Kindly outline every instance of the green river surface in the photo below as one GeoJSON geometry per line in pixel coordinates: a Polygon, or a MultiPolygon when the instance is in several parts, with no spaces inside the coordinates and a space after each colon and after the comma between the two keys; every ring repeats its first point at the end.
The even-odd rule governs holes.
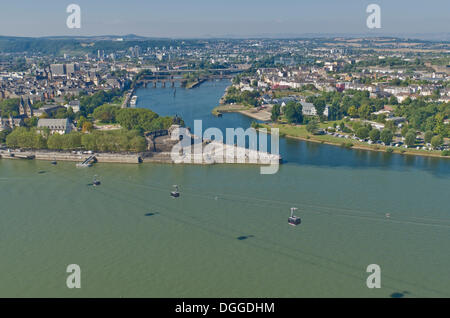
{"type": "MultiPolygon", "coordinates": [[[[285,162],[275,175],[261,175],[258,165],[214,165],[210,166],[146,164],[137,165],[115,164],[96,164],[93,168],[79,169],[71,162],[60,162],[55,166],[43,161],[0,160],[0,297],[450,297],[450,161],[446,159],[406,156],[349,149],[294,140],[280,139],[280,152],[285,162]],[[81,268],[81,289],[67,289],[66,266],[77,263],[81,268]],[[368,264],[378,264],[381,268],[381,289],[369,289],[366,285],[368,264]],[[292,206],[297,206],[303,223],[297,227],[288,226],[287,219],[292,206]],[[181,197],[175,200],[168,195],[174,184],[180,185],[181,197]],[[98,187],[89,186],[94,175],[98,175],[103,184],[98,187]]],[[[193,90],[162,88],[138,89],[138,107],[147,107],[162,115],[181,115],[191,128],[194,119],[203,119],[203,127],[249,127],[251,120],[239,114],[226,114],[220,119],[211,115],[229,81],[207,82],[193,90]]]]}

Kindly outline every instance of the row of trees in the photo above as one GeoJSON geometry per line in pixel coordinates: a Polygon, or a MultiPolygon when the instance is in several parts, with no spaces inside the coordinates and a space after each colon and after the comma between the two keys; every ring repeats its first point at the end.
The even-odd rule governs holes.
{"type": "Polygon", "coordinates": [[[23,148],[42,149],[46,148],[46,140],[42,134],[38,133],[36,129],[34,128],[18,127],[11,132],[6,138],[6,143],[8,147],[15,148],[23,148]]]}
{"type": "Polygon", "coordinates": [[[364,124],[360,122],[352,122],[352,129],[349,129],[346,125],[344,121],[342,121],[339,126],[342,131],[347,132],[354,132],[357,137],[361,139],[366,139],[368,138],[374,142],[380,141],[380,140],[386,144],[390,144],[392,142],[394,135],[391,129],[384,129],[381,133],[378,129],[374,129],[370,124],[364,124]]]}
{"type": "Polygon", "coordinates": [[[381,132],[377,129],[370,129],[367,127],[361,127],[356,130],[355,134],[358,138],[365,139],[369,138],[370,140],[374,142],[381,141],[385,144],[388,145],[392,142],[394,135],[391,130],[387,129],[382,130],[381,132]]]}
{"type": "MultiPolygon", "coordinates": [[[[105,152],[140,152],[146,150],[146,140],[138,131],[121,129],[123,130],[105,131],[95,131],[89,134],[81,134],[80,146],[84,149],[105,152]]],[[[77,140],[75,135],[71,140],[77,140]]],[[[68,141],[69,143],[71,139],[69,136],[68,141]]],[[[57,150],[61,148],[53,148],[57,150]]]]}
{"type": "Polygon", "coordinates": [[[132,130],[96,131],[90,134],[86,134],[79,132],[73,132],[63,135],[55,134],[51,135],[47,135],[38,131],[34,128],[30,128],[20,127],[11,132],[6,138],[6,143],[8,147],[15,148],[41,149],[62,150],[81,150],[79,149],[107,152],[140,152],[146,150],[146,140],[138,131],[132,130]]]}
{"type": "MultiPolygon", "coordinates": [[[[394,134],[393,130],[388,128],[384,129],[381,133],[378,129],[373,129],[370,124],[364,125],[358,122],[354,122],[352,126],[356,136],[362,139],[370,138],[374,142],[381,140],[386,144],[390,144],[393,140],[394,134]]],[[[404,141],[407,146],[411,147],[417,145],[417,131],[414,129],[407,126],[404,126],[401,131],[401,135],[404,137],[404,141]]],[[[432,131],[427,131],[424,135],[424,142],[427,144],[431,144],[432,148],[437,148],[441,146],[444,142],[443,137],[439,135],[435,135],[432,131]]],[[[342,123],[341,127],[346,124],[342,123]]]]}

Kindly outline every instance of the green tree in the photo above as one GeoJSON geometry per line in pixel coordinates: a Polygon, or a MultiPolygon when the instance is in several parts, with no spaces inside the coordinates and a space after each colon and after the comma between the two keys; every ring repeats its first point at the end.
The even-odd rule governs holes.
{"type": "Polygon", "coordinates": [[[362,139],[366,139],[369,135],[369,129],[366,127],[363,127],[359,128],[356,132],[357,137],[361,138],[362,139]]]}
{"type": "Polygon", "coordinates": [[[389,104],[394,105],[398,105],[398,101],[396,97],[393,95],[392,95],[389,100],[389,104]]]}
{"type": "Polygon", "coordinates": [[[80,116],[80,117],[77,122],[77,127],[78,129],[82,129],[83,125],[87,120],[84,116],[80,116]]]}
{"type": "Polygon", "coordinates": [[[377,129],[372,129],[369,134],[369,138],[374,142],[377,142],[380,138],[380,131],[377,129]]]}
{"type": "Polygon", "coordinates": [[[392,121],[387,121],[385,125],[385,128],[391,131],[391,132],[395,132],[396,131],[396,127],[394,122],[391,120],[392,121]]]}
{"type": "Polygon", "coordinates": [[[280,106],[281,105],[276,104],[272,107],[271,114],[271,120],[274,122],[276,122],[278,119],[281,113],[280,106]]]}
{"type": "Polygon", "coordinates": [[[441,146],[443,144],[443,140],[442,136],[438,135],[434,136],[431,140],[431,144],[433,148],[437,148],[441,146]]]}
{"type": "Polygon", "coordinates": [[[0,131],[0,143],[4,143],[6,142],[6,138],[11,132],[11,130],[7,129],[0,131]]]}
{"type": "Polygon", "coordinates": [[[405,137],[405,141],[406,145],[410,146],[414,146],[416,142],[416,134],[411,132],[411,131],[407,133],[405,137]]]}
{"type": "Polygon", "coordinates": [[[54,134],[50,136],[49,137],[47,141],[47,145],[49,149],[62,150],[73,150],[80,149],[81,145],[82,133],[73,131],[72,133],[62,135],[58,134],[54,134]]]}
{"type": "Polygon", "coordinates": [[[25,126],[29,128],[34,127],[36,127],[39,119],[38,118],[33,116],[34,117],[29,118],[25,118],[24,121],[25,126]]]}
{"type": "Polygon", "coordinates": [[[360,118],[367,119],[369,118],[372,111],[371,106],[366,104],[364,105],[363,105],[359,108],[358,113],[360,117],[360,118]]]}
{"type": "Polygon", "coordinates": [[[123,152],[127,151],[138,152],[145,151],[146,147],[146,142],[144,137],[140,136],[139,131],[122,129],[121,130],[107,131],[95,131],[90,134],[82,134],[81,139],[81,144],[83,148],[95,151],[110,152],[123,152]]]}
{"type": "Polygon", "coordinates": [[[316,134],[317,133],[319,129],[319,125],[316,119],[311,119],[306,126],[306,130],[310,133],[312,134],[316,134]]]}
{"type": "Polygon", "coordinates": [[[358,111],[356,107],[354,106],[352,106],[348,108],[348,113],[350,117],[354,118],[358,116],[358,111]]]}
{"type": "Polygon", "coordinates": [[[289,123],[294,123],[298,124],[303,122],[302,105],[293,101],[289,101],[286,105],[284,109],[284,113],[286,118],[289,123]]]}
{"type": "Polygon", "coordinates": [[[406,125],[402,127],[401,131],[401,135],[404,137],[406,137],[406,136],[409,131],[409,127],[406,125]]]}
{"type": "Polygon", "coordinates": [[[94,129],[93,124],[93,123],[89,121],[86,121],[83,123],[82,130],[83,133],[90,132],[94,129]]]}
{"type": "Polygon", "coordinates": [[[424,142],[427,143],[431,143],[431,139],[433,138],[434,134],[432,131],[426,131],[424,137],[424,142]]]}
{"type": "Polygon", "coordinates": [[[131,130],[133,129],[145,131],[152,131],[152,122],[159,117],[157,114],[152,111],[147,109],[131,108],[126,109],[120,109],[117,113],[116,119],[119,124],[124,128],[131,130]]]}
{"type": "Polygon", "coordinates": [[[385,129],[381,132],[380,137],[381,140],[384,144],[389,145],[392,141],[393,137],[393,133],[389,129],[385,129]]]}
{"type": "Polygon", "coordinates": [[[360,128],[363,127],[362,123],[359,121],[353,121],[351,124],[353,131],[357,132],[356,131],[360,128]]]}
{"type": "Polygon", "coordinates": [[[16,98],[12,99],[7,99],[0,101],[0,113],[2,117],[7,117],[11,116],[14,117],[19,115],[19,106],[20,100],[19,98],[16,98]]]}
{"type": "Polygon", "coordinates": [[[80,97],[80,112],[85,116],[92,114],[95,109],[100,106],[109,103],[118,103],[120,100],[120,96],[124,93],[118,89],[114,89],[110,91],[101,91],[97,92],[90,96],[86,95],[80,97]]]}
{"type": "MultiPolygon", "coordinates": [[[[434,130],[435,134],[443,136],[445,135],[446,126],[444,123],[444,115],[439,113],[434,116],[435,120],[435,128],[434,130]]],[[[450,114],[450,110],[449,108],[449,112],[450,114]]]]}
{"type": "Polygon", "coordinates": [[[34,128],[29,129],[24,127],[20,127],[13,130],[6,138],[6,143],[8,147],[15,148],[45,149],[46,147],[46,141],[42,134],[38,133],[36,129],[34,128]]]}
{"type": "Polygon", "coordinates": [[[318,115],[320,119],[323,117],[325,109],[326,109],[326,101],[322,99],[316,99],[313,104],[316,110],[316,114],[318,115]]]}
{"type": "Polygon", "coordinates": [[[117,106],[111,105],[102,105],[94,110],[93,115],[94,119],[98,120],[103,123],[114,123],[116,118],[116,112],[119,108],[117,106]]]}
{"type": "Polygon", "coordinates": [[[252,128],[257,129],[259,128],[259,124],[255,121],[252,121],[251,126],[252,128]]]}

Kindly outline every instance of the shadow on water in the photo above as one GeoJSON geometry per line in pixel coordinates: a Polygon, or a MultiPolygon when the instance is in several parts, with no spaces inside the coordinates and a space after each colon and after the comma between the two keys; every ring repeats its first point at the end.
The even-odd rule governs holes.
{"type": "Polygon", "coordinates": [[[390,295],[391,298],[402,298],[406,296],[404,295],[411,294],[407,291],[404,291],[402,292],[395,292],[390,295]]]}
{"type": "Polygon", "coordinates": [[[240,236],[236,238],[236,239],[241,241],[246,240],[255,236],[251,235],[248,235],[246,236],[240,236]]]}

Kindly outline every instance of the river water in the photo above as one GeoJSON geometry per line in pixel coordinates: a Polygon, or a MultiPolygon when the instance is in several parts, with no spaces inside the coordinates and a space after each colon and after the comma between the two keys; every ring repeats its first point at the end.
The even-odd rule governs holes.
{"type": "MultiPolygon", "coordinates": [[[[0,160],[0,297],[73,297],[413,297],[450,297],[450,161],[443,159],[414,157],[356,150],[292,140],[280,139],[280,152],[286,162],[275,175],[261,175],[258,166],[232,165],[205,166],[148,164],[134,165],[98,164],[88,169],[77,169],[74,163],[59,162],[56,167],[47,162],[0,160]],[[66,266],[77,263],[81,268],[81,289],[66,288],[66,266]],[[366,285],[368,264],[378,264],[381,268],[381,289],[369,289],[366,285]],[[291,206],[298,207],[303,224],[295,228],[286,224],[291,206]],[[181,198],[172,200],[169,195],[173,184],[180,184],[181,198]],[[102,182],[100,187],[89,186],[96,173],[102,182]]],[[[162,115],[180,114],[191,128],[195,119],[203,119],[203,127],[249,127],[252,120],[239,114],[226,114],[220,119],[211,115],[229,81],[207,82],[192,90],[177,88],[175,96],[172,88],[150,88],[138,90],[138,107],[146,107],[162,115]]]]}

